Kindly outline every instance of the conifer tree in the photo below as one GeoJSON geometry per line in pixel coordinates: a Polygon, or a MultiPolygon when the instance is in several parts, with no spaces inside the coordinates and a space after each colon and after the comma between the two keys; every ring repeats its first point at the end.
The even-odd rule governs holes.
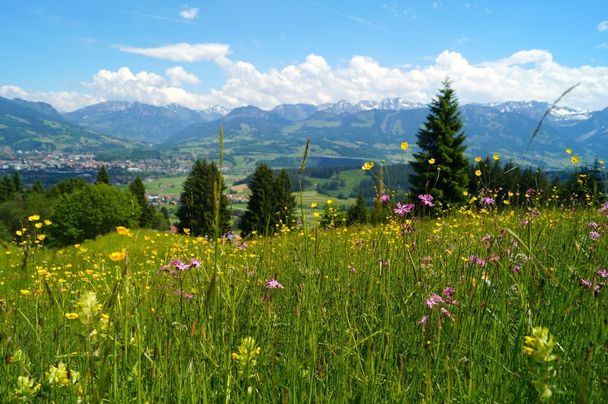
{"type": "Polygon", "coordinates": [[[416,160],[411,163],[414,171],[410,179],[415,194],[431,194],[435,199],[444,203],[458,203],[466,201],[464,193],[467,189],[468,183],[468,162],[465,158],[464,154],[466,147],[464,143],[466,137],[462,130],[463,125],[455,92],[451,87],[449,80],[446,80],[435,99],[431,102],[425,124],[417,133],[417,144],[420,151],[414,155],[416,160]]]}
{"type": "Polygon", "coordinates": [[[220,192],[220,202],[219,211],[220,233],[226,233],[230,228],[230,212],[228,208],[228,200],[224,194],[225,186],[220,172],[214,162],[208,163],[204,161],[197,160],[187,178],[180,199],[176,215],[179,219],[179,224],[178,226],[181,231],[186,228],[190,229],[191,234],[198,236],[202,235],[213,236],[215,227],[214,196],[214,184],[218,184],[218,175],[220,186],[218,192],[220,192]]]}
{"type": "Polygon", "coordinates": [[[347,225],[358,224],[364,224],[368,222],[368,214],[367,207],[365,203],[364,196],[362,192],[360,192],[354,205],[351,205],[347,212],[347,225]]]}
{"type": "Polygon", "coordinates": [[[277,214],[277,224],[281,224],[288,227],[292,227],[294,218],[295,204],[295,199],[292,194],[292,185],[286,170],[282,169],[275,180],[275,207],[277,214]]]}
{"type": "Polygon", "coordinates": [[[105,166],[106,165],[102,165],[97,174],[96,180],[95,184],[110,184],[110,180],[108,172],[105,166]]]}
{"type": "Polygon", "coordinates": [[[257,167],[249,184],[251,195],[247,206],[247,210],[241,219],[239,227],[244,237],[255,231],[261,234],[273,233],[276,221],[276,196],[275,183],[272,172],[266,164],[262,163],[257,167]]]}
{"type": "Polygon", "coordinates": [[[141,214],[138,220],[139,226],[143,228],[148,228],[152,227],[156,220],[156,211],[152,205],[150,205],[146,197],[145,185],[139,176],[137,176],[134,181],[129,184],[129,190],[135,197],[138,203],[141,208],[141,214]]]}

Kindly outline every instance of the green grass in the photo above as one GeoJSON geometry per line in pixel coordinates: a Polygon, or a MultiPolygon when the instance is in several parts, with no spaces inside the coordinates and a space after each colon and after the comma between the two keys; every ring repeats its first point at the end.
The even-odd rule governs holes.
{"type": "Polygon", "coordinates": [[[16,400],[19,376],[42,385],[35,394],[38,401],[75,402],[79,396],[86,402],[294,402],[534,402],[540,397],[533,381],[550,386],[555,402],[606,402],[608,398],[608,328],[606,324],[607,288],[595,293],[578,282],[583,278],[597,285],[608,280],[595,273],[607,263],[608,234],[595,241],[589,237],[589,221],[599,222],[601,234],[605,233],[608,220],[596,211],[543,208],[528,226],[519,221],[531,218],[528,210],[500,212],[464,210],[439,219],[420,219],[411,223],[415,231],[407,231],[409,224],[395,218],[383,227],[309,229],[307,238],[299,229],[273,238],[246,240],[246,249],[239,241],[214,244],[204,239],[149,231],[133,231],[131,237],[114,233],[62,250],[32,247],[24,260],[24,247],[12,244],[0,255],[0,356],[0,397],[7,401],[16,400]],[[556,342],[552,350],[558,359],[540,362],[523,352],[524,338],[536,326],[547,327],[556,342]],[[46,372],[63,362],[78,379],[62,387],[46,372]],[[201,261],[201,267],[170,273],[157,270],[177,258],[188,263],[192,257],[201,261]],[[431,309],[424,302],[435,292],[445,300],[431,309]],[[128,258],[112,262],[108,254],[125,250],[128,258]],[[264,285],[273,277],[284,287],[270,290],[264,285]],[[451,303],[443,291],[448,285],[455,289],[451,303]],[[466,262],[472,255],[484,259],[484,265],[466,262]],[[430,317],[427,326],[417,324],[425,316],[430,317]],[[441,314],[440,308],[448,309],[452,319],[441,314]],[[77,305],[89,295],[89,306],[77,305]],[[217,281],[208,289],[217,268],[217,281]]]}

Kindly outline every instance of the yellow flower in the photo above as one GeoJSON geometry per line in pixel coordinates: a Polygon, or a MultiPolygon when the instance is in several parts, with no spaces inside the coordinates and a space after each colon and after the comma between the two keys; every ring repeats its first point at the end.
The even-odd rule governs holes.
{"type": "Polygon", "coordinates": [[[566,148],[566,150],[565,150],[567,154],[570,154],[568,155],[572,154],[572,149],[570,148],[566,148]]]}
{"type": "Polygon", "coordinates": [[[374,162],[366,162],[361,166],[362,170],[367,171],[371,170],[375,165],[374,162]]]}
{"type": "Polygon", "coordinates": [[[406,151],[409,147],[409,146],[408,142],[402,142],[400,146],[403,151],[406,151]]]}
{"type": "Polygon", "coordinates": [[[478,163],[482,161],[482,157],[480,156],[476,156],[474,160],[478,163]]]}
{"type": "Polygon", "coordinates": [[[600,160],[597,162],[601,165],[604,165],[605,163],[605,161],[604,160],[600,160]]]}
{"type": "Polygon", "coordinates": [[[312,202],[310,205],[311,208],[313,209],[317,208],[318,204],[316,202],[312,202]]]}
{"type": "Polygon", "coordinates": [[[41,234],[37,236],[37,239],[40,241],[44,241],[46,237],[44,234],[41,234]]]}
{"type": "Polygon", "coordinates": [[[78,318],[78,314],[73,312],[69,313],[66,313],[65,316],[67,319],[72,320],[76,319],[78,318]]]}
{"type": "Polygon", "coordinates": [[[18,230],[15,232],[17,236],[22,236],[23,234],[24,233],[20,230],[18,230]]]}
{"type": "Polygon", "coordinates": [[[318,212],[314,212],[313,215],[316,219],[317,218],[320,216],[320,213],[318,212]]]}
{"type": "Polygon", "coordinates": [[[430,158],[428,161],[429,164],[431,165],[435,164],[436,160],[434,158],[430,158]]]}
{"type": "Polygon", "coordinates": [[[463,195],[466,196],[470,195],[469,194],[468,191],[463,191],[463,195]]]}
{"type": "Polygon", "coordinates": [[[46,226],[47,224],[47,226],[52,224],[53,223],[49,220],[45,220],[44,222],[46,226]]]}
{"type": "Polygon", "coordinates": [[[39,222],[35,224],[35,227],[38,229],[42,228],[43,224],[44,223],[39,222]]]}
{"type": "Polygon", "coordinates": [[[494,153],[493,156],[493,160],[497,161],[501,158],[500,157],[498,153],[494,153]]]}
{"type": "Polygon", "coordinates": [[[333,204],[333,200],[329,199],[326,201],[327,205],[329,205],[333,204]]]}
{"type": "Polygon", "coordinates": [[[580,158],[579,157],[575,155],[570,158],[570,160],[572,164],[576,164],[580,162],[580,158]]]}
{"type": "Polygon", "coordinates": [[[127,228],[123,226],[117,226],[116,229],[117,233],[121,235],[125,235],[126,236],[131,237],[131,231],[127,228]]]}
{"type": "Polygon", "coordinates": [[[188,236],[190,233],[190,228],[183,228],[183,233],[188,236]]]}
{"type": "Polygon", "coordinates": [[[32,215],[28,217],[28,221],[36,221],[40,220],[40,216],[38,215],[32,215]]]}
{"type": "Polygon", "coordinates": [[[475,175],[478,177],[480,177],[482,174],[481,170],[477,169],[476,171],[475,169],[475,175]]]}
{"type": "Polygon", "coordinates": [[[122,261],[126,256],[126,250],[123,249],[122,251],[114,252],[113,252],[109,254],[109,258],[113,261],[122,261]]]}
{"type": "Polygon", "coordinates": [[[23,296],[30,296],[32,294],[30,290],[26,289],[22,289],[21,291],[20,289],[20,295],[23,296]]]}

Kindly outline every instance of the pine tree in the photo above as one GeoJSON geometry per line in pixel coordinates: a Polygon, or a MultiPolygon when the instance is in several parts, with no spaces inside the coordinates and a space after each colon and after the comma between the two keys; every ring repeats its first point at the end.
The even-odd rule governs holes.
{"type": "Polygon", "coordinates": [[[368,214],[367,207],[365,203],[364,196],[362,192],[360,192],[354,205],[351,205],[347,212],[347,225],[358,224],[364,224],[368,222],[368,214]]]}
{"type": "Polygon", "coordinates": [[[247,210],[241,219],[239,227],[244,237],[255,231],[261,234],[269,234],[273,233],[276,221],[275,201],[276,197],[275,183],[272,172],[266,164],[262,163],[257,167],[249,184],[251,195],[247,206],[247,210]]]}
{"type": "Polygon", "coordinates": [[[105,166],[106,165],[102,165],[97,174],[96,180],[95,184],[110,184],[110,181],[108,172],[105,166]]]}
{"type": "Polygon", "coordinates": [[[23,191],[23,184],[22,180],[21,175],[18,171],[14,171],[13,174],[12,178],[15,192],[20,193],[24,192],[23,191]]]}
{"type": "Polygon", "coordinates": [[[228,201],[224,194],[225,186],[219,170],[214,162],[208,163],[204,161],[197,160],[194,165],[185,182],[176,214],[179,220],[179,229],[183,231],[187,227],[193,235],[202,235],[213,236],[215,228],[214,195],[215,184],[218,184],[218,175],[220,185],[219,189],[220,195],[219,217],[220,223],[219,229],[221,233],[227,232],[230,228],[230,212],[228,208],[228,201]]]}
{"type": "Polygon", "coordinates": [[[288,227],[292,227],[294,218],[295,204],[295,199],[292,194],[292,185],[286,170],[282,169],[274,182],[275,188],[275,209],[277,213],[277,223],[288,227]]]}
{"type": "Polygon", "coordinates": [[[424,126],[417,133],[417,144],[421,150],[413,156],[417,159],[412,164],[415,173],[410,177],[414,194],[431,194],[435,199],[444,203],[458,203],[466,201],[464,193],[467,189],[468,183],[468,162],[465,158],[464,154],[466,147],[464,143],[466,137],[462,130],[463,125],[455,92],[450,86],[450,82],[446,80],[436,98],[429,104],[430,112],[427,116],[424,126]]]}

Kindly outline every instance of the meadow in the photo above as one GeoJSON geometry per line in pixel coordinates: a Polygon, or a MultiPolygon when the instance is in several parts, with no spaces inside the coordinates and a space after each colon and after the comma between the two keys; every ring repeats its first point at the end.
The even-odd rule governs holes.
{"type": "Polygon", "coordinates": [[[520,204],[471,199],[471,204],[438,217],[417,208],[415,216],[391,214],[384,225],[319,229],[309,206],[304,226],[267,238],[240,239],[232,234],[216,242],[200,237],[122,228],[91,241],[61,249],[44,248],[44,230],[52,224],[33,214],[12,245],[4,245],[0,257],[0,376],[1,401],[70,402],[531,402],[541,400],[563,402],[608,402],[607,246],[608,206],[567,205],[551,199],[542,203],[531,194],[520,204]]]}

